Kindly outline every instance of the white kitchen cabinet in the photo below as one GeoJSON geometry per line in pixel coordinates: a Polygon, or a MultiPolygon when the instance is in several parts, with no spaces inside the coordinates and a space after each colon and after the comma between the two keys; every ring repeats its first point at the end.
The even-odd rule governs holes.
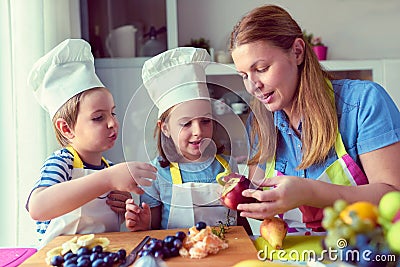
{"type": "MultiPolygon", "coordinates": [[[[398,78],[400,74],[400,59],[383,59],[381,60],[333,60],[321,61],[322,66],[327,70],[333,73],[336,77],[341,78],[359,79],[366,80],[371,80],[378,83],[384,87],[397,105],[400,108],[400,78],[398,78]]],[[[227,77],[227,75],[238,75],[233,64],[223,65],[225,64],[212,64],[207,69],[207,75],[214,76],[227,77]]]]}
{"type": "Polygon", "coordinates": [[[86,40],[91,44],[93,53],[96,58],[121,57],[132,57],[134,61],[141,60],[136,57],[141,57],[143,52],[142,49],[145,44],[150,38],[143,35],[150,32],[151,26],[157,30],[166,27],[166,32],[159,32],[156,37],[158,42],[167,49],[177,47],[178,40],[177,33],[177,13],[176,0],[120,0],[116,1],[106,0],[80,0],[81,37],[86,40]],[[112,52],[113,48],[116,50],[127,50],[129,49],[133,51],[129,56],[122,56],[112,52]],[[131,34],[132,36],[132,31],[128,31],[126,26],[131,26],[135,29],[132,38],[122,37],[120,36],[131,34]],[[114,30],[124,27],[125,31],[120,35],[114,30]]]}

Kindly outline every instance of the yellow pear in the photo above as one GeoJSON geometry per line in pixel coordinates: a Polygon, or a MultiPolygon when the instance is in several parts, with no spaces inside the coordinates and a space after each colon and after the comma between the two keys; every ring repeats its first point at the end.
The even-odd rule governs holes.
{"type": "Polygon", "coordinates": [[[273,218],[268,218],[264,219],[260,226],[260,233],[263,238],[275,249],[282,249],[283,245],[283,241],[286,236],[288,228],[286,222],[282,219],[278,217],[271,217],[273,218]]]}

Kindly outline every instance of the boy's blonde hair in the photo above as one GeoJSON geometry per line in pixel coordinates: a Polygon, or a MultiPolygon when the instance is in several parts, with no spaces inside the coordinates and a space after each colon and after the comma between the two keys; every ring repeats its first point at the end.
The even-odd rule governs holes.
{"type": "Polygon", "coordinates": [[[83,95],[87,92],[93,90],[101,88],[102,87],[95,87],[97,88],[92,88],[79,93],[72,97],[65,103],[59,109],[55,114],[52,120],[56,138],[59,144],[63,147],[67,146],[70,142],[62,133],[57,127],[56,124],[57,119],[61,118],[65,120],[68,125],[71,129],[74,129],[76,124],[79,111],[79,105],[83,95]]]}

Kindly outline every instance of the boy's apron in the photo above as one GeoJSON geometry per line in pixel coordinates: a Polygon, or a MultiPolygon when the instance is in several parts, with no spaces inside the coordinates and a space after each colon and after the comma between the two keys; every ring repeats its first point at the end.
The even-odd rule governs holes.
{"type": "MultiPolygon", "coordinates": [[[[120,222],[118,214],[112,210],[106,203],[108,192],[101,196],[68,213],[51,220],[40,243],[40,248],[57,236],[69,234],[86,234],[90,233],[113,232],[120,230],[120,222]]],[[[76,151],[71,147],[66,147],[74,156],[73,162],[72,179],[77,179],[97,171],[83,168],[83,163],[76,151]]],[[[108,168],[109,166],[106,160],[101,158],[108,168]]]]}
{"type": "MultiPolygon", "coordinates": [[[[338,130],[337,138],[335,142],[335,149],[338,159],[329,166],[316,180],[339,185],[354,186],[366,184],[368,183],[367,178],[361,169],[347,153],[340,134],[338,130]]],[[[312,235],[325,234],[321,223],[323,216],[323,209],[307,206],[301,206],[298,208],[292,209],[285,213],[278,215],[287,222],[289,227],[288,232],[298,234],[312,235]]],[[[267,163],[266,178],[277,176],[281,176],[284,175],[275,169],[275,157],[271,162],[267,163]]]]}
{"type": "MultiPolygon", "coordinates": [[[[236,224],[236,211],[231,210],[222,205],[219,198],[222,188],[222,186],[218,183],[201,183],[193,182],[183,183],[178,163],[170,163],[170,171],[172,179],[172,195],[167,228],[188,228],[194,226],[197,222],[202,221],[209,225],[217,225],[220,220],[225,223],[228,217],[236,224]]],[[[231,173],[230,167],[227,161],[219,155],[216,155],[216,158],[220,164],[224,167],[225,171],[217,175],[216,180],[231,173]]]]}

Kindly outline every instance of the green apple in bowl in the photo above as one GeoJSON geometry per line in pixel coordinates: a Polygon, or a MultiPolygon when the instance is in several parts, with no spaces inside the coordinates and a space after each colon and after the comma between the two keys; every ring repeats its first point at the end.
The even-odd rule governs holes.
{"type": "Polygon", "coordinates": [[[396,222],[398,223],[394,223],[389,229],[386,236],[386,239],[391,250],[392,251],[396,253],[400,253],[400,237],[399,239],[400,233],[400,222],[396,222]]]}
{"type": "Polygon", "coordinates": [[[385,194],[381,199],[378,206],[379,216],[385,220],[390,222],[394,219],[395,215],[399,212],[400,208],[400,192],[398,191],[393,191],[385,194]]]}

